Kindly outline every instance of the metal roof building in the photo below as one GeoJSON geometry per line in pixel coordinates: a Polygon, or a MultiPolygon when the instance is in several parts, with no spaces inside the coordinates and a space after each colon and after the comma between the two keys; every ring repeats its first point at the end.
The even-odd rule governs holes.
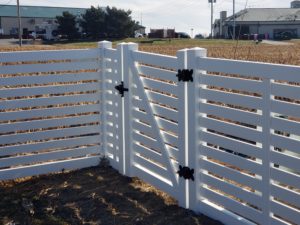
{"type": "MultiPolygon", "coordinates": [[[[46,23],[52,24],[55,23],[56,17],[62,15],[63,12],[67,11],[74,15],[79,16],[85,13],[86,9],[84,8],[74,8],[60,7],[38,6],[20,6],[20,12],[22,19],[22,25],[23,33],[26,31],[34,30],[35,26],[39,24],[46,23]]],[[[17,10],[16,5],[0,5],[0,27],[3,35],[15,35],[18,33],[17,10]]]]}
{"type": "MultiPolygon", "coordinates": [[[[256,35],[263,39],[266,38],[274,39],[295,38],[300,38],[300,1],[293,1],[291,4],[291,8],[250,8],[240,11],[235,14],[236,28],[236,35],[240,37],[245,39],[250,37],[256,35]]],[[[223,11],[221,14],[220,19],[216,20],[214,28],[214,36],[219,37],[232,38],[234,17],[232,16],[227,17],[227,13],[223,11]]]]}

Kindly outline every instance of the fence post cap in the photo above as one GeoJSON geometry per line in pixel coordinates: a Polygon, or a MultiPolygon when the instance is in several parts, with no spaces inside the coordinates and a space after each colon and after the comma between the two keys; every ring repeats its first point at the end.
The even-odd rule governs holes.
{"type": "Polygon", "coordinates": [[[108,41],[104,41],[106,40],[98,42],[98,47],[101,48],[112,48],[112,42],[108,41]]]}

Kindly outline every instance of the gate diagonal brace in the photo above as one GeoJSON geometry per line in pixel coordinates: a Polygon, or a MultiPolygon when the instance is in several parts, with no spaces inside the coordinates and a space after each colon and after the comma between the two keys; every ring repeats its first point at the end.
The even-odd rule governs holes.
{"type": "Polygon", "coordinates": [[[189,167],[182,167],[180,164],[179,166],[179,170],[177,172],[179,175],[179,177],[182,177],[187,180],[191,180],[194,181],[194,169],[190,169],[189,167]]]}
{"type": "Polygon", "coordinates": [[[124,98],[124,92],[128,92],[128,88],[125,88],[124,86],[124,82],[122,81],[120,85],[115,86],[115,89],[118,91],[122,98],[123,96],[124,98]]]}
{"type": "Polygon", "coordinates": [[[189,70],[188,69],[184,69],[182,70],[178,70],[178,74],[176,76],[178,77],[178,81],[189,82],[189,81],[193,82],[193,69],[189,70]]]}

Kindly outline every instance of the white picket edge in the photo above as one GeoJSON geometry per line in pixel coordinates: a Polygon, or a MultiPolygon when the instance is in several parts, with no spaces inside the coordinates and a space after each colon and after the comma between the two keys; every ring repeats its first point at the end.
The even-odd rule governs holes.
{"type": "Polygon", "coordinates": [[[273,199],[273,201],[271,201],[270,207],[273,214],[275,214],[279,216],[281,216],[289,221],[294,223],[295,224],[300,224],[300,210],[298,210],[282,203],[276,201],[276,203],[273,199]]]}
{"type": "MultiPolygon", "coordinates": [[[[36,118],[49,117],[58,116],[56,117],[63,116],[72,115],[84,113],[96,113],[100,111],[100,105],[98,104],[92,104],[88,105],[71,106],[57,107],[49,108],[37,109],[27,110],[8,112],[4,112],[0,113],[0,121],[23,120],[27,119],[28,120],[36,118]]],[[[1,126],[1,122],[0,122],[0,126],[1,126]]]]}
{"type": "Polygon", "coordinates": [[[164,69],[157,68],[143,65],[141,65],[140,64],[139,69],[140,74],[146,75],[148,77],[152,77],[150,78],[162,80],[166,82],[171,82],[169,81],[176,83],[178,82],[178,78],[176,76],[177,73],[176,72],[164,69]]]}
{"type": "Polygon", "coordinates": [[[63,50],[53,50],[33,51],[29,51],[7,52],[1,52],[0,57],[0,63],[15,62],[29,62],[39,61],[61,60],[83,60],[95,58],[99,58],[99,49],[75,49],[67,50],[69,49],[65,49],[63,50]]]}
{"type": "Polygon", "coordinates": [[[145,52],[135,51],[131,53],[134,60],[135,61],[144,64],[155,66],[162,68],[166,68],[170,69],[177,70],[177,58],[175,57],[158,54],[145,52]]]}
{"type": "Polygon", "coordinates": [[[262,187],[261,180],[253,176],[247,175],[249,174],[242,173],[238,171],[217,163],[203,159],[198,160],[201,164],[201,169],[209,172],[213,172],[213,173],[223,177],[234,181],[240,184],[242,184],[252,188],[256,190],[261,191],[262,187]]]}
{"type": "Polygon", "coordinates": [[[261,196],[258,195],[245,189],[243,189],[237,186],[219,178],[211,175],[207,173],[203,173],[202,176],[202,180],[203,184],[210,186],[212,186],[222,191],[223,192],[240,199],[244,201],[260,208],[261,208],[262,205],[261,200],[261,196]]]}
{"type": "Polygon", "coordinates": [[[275,118],[273,117],[271,121],[271,128],[275,130],[286,132],[292,134],[299,135],[300,137],[300,122],[294,121],[289,120],[280,118],[275,118]]]}
{"type": "Polygon", "coordinates": [[[242,122],[248,124],[260,126],[262,125],[262,116],[257,113],[255,113],[239,109],[231,108],[227,106],[215,105],[216,104],[206,103],[202,102],[204,103],[200,103],[199,108],[199,112],[204,114],[217,116],[218,117],[228,119],[234,121],[242,122]]]}
{"type": "Polygon", "coordinates": [[[99,165],[100,160],[100,156],[92,156],[90,157],[86,157],[77,159],[67,160],[57,162],[53,162],[35,165],[33,166],[27,166],[9,169],[3,170],[0,171],[0,180],[10,180],[18,178],[31,176],[51,173],[56,172],[60,172],[63,170],[73,170],[85,168],[99,165]]]}
{"type": "Polygon", "coordinates": [[[174,96],[178,96],[178,92],[177,85],[172,84],[164,82],[157,80],[151,79],[144,77],[140,77],[140,78],[142,82],[144,87],[154,90],[158,92],[170,94],[174,96]]]}
{"type": "Polygon", "coordinates": [[[239,202],[231,198],[221,194],[217,192],[206,188],[200,187],[202,193],[213,202],[223,206],[226,209],[233,212],[243,216],[244,218],[248,219],[257,223],[261,223],[262,221],[262,213],[257,210],[239,202]]]}
{"type": "Polygon", "coordinates": [[[258,130],[235,124],[224,121],[206,117],[202,117],[198,119],[201,120],[201,127],[216,131],[224,134],[233,136],[238,138],[242,138],[246,140],[257,142],[262,142],[262,137],[261,139],[262,132],[258,130]]]}
{"type": "Polygon", "coordinates": [[[295,153],[300,154],[299,143],[300,145],[300,140],[294,139],[287,137],[276,134],[271,134],[270,139],[271,145],[275,147],[282,148],[280,149],[285,149],[295,153]]]}
{"type": "Polygon", "coordinates": [[[198,69],[210,71],[214,72],[218,72],[230,74],[234,74],[248,76],[257,77],[276,80],[282,80],[300,83],[300,79],[299,75],[300,71],[300,66],[285,65],[255,62],[227,59],[223,59],[199,57],[198,59],[198,69]]]}
{"type": "Polygon", "coordinates": [[[299,99],[300,87],[300,86],[289,85],[285,84],[277,83],[272,83],[271,90],[271,94],[275,96],[279,96],[288,98],[293,99],[299,99]]]}
{"type": "Polygon", "coordinates": [[[5,168],[3,167],[8,167],[24,165],[29,164],[41,163],[49,161],[61,160],[69,158],[81,157],[85,157],[88,155],[95,154],[99,154],[100,152],[100,146],[93,146],[91,147],[80,148],[74,149],[69,149],[65,150],[57,151],[42,153],[31,155],[25,155],[0,159],[0,167],[5,168]]]}
{"type": "Polygon", "coordinates": [[[251,96],[234,93],[226,92],[218,90],[203,88],[202,87],[200,91],[201,93],[201,100],[220,102],[227,104],[244,107],[252,109],[262,109],[263,105],[262,99],[258,97],[251,96]]]}
{"type": "Polygon", "coordinates": [[[300,208],[300,193],[284,187],[278,185],[274,183],[271,185],[270,186],[270,192],[272,197],[275,198],[281,199],[283,201],[291,204],[295,206],[300,208]]]}
{"type": "Polygon", "coordinates": [[[206,85],[224,88],[238,90],[253,93],[262,93],[263,88],[262,83],[261,81],[251,80],[247,79],[237,78],[225,76],[208,75],[202,74],[200,77],[200,81],[202,85],[206,85]]]}
{"type": "Polygon", "coordinates": [[[300,157],[295,157],[297,156],[290,155],[275,151],[271,151],[270,154],[270,159],[272,163],[289,168],[295,171],[296,171],[300,172],[300,162],[299,164],[300,157]]]}
{"type": "Polygon", "coordinates": [[[60,72],[69,71],[90,70],[98,70],[99,68],[99,62],[97,61],[85,61],[87,62],[81,61],[83,62],[72,62],[66,63],[68,62],[60,63],[38,64],[29,64],[13,65],[1,66],[0,69],[0,74],[6,75],[11,74],[18,74],[37,73],[41,73],[60,72]]]}
{"type": "Polygon", "coordinates": [[[271,175],[271,179],[285,185],[289,185],[295,188],[300,189],[300,175],[295,174],[285,170],[285,171],[281,169],[275,168],[274,167],[270,169],[271,175]]]}
{"type": "Polygon", "coordinates": [[[99,125],[93,125],[89,126],[86,126],[70,128],[58,129],[43,131],[34,132],[34,136],[33,133],[25,133],[8,135],[4,135],[0,136],[0,143],[12,144],[16,143],[27,142],[28,140],[32,141],[41,140],[45,139],[56,138],[81,135],[94,134],[99,133],[100,129],[99,130],[99,125]]]}
{"type": "Polygon", "coordinates": [[[0,110],[13,109],[25,108],[30,107],[38,107],[62,104],[68,104],[86,102],[95,102],[100,100],[100,97],[98,93],[92,93],[90,94],[79,94],[67,96],[44,97],[38,98],[25,99],[21,99],[2,101],[0,105],[0,110]]]}
{"type": "Polygon", "coordinates": [[[47,150],[49,151],[54,149],[71,148],[92,144],[99,144],[99,143],[101,139],[101,135],[96,135],[92,136],[87,136],[72,138],[67,138],[58,140],[54,140],[42,142],[38,142],[27,144],[21,144],[3,147],[0,147],[0,156],[5,156],[18,154],[29,153],[38,152],[47,150]]]}
{"type": "Polygon", "coordinates": [[[59,94],[72,93],[76,92],[77,93],[81,92],[94,91],[98,91],[99,84],[97,83],[82,83],[84,84],[79,84],[59,85],[44,86],[38,87],[29,87],[21,88],[1,89],[0,92],[0,96],[3,98],[11,98],[16,97],[33,96],[42,95],[55,94],[59,94]]]}
{"type": "Polygon", "coordinates": [[[237,168],[249,171],[258,175],[262,175],[262,165],[260,162],[256,162],[252,160],[250,160],[240,156],[217,149],[207,146],[202,145],[201,147],[203,156],[209,157],[222,162],[235,166],[237,168]]]}
{"type": "Polygon", "coordinates": [[[293,103],[281,101],[279,100],[271,100],[271,110],[272,112],[281,114],[286,116],[290,116],[299,117],[300,108],[300,104],[293,103]]]}
{"type": "Polygon", "coordinates": [[[27,85],[39,85],[53,83],[78,82],[82,81],[99,80],[99,73],[95,72],[81,72],[79,73],[70,73],[57,75],[57,74],[44,75],[26,76],[5,77],[1,77],[0,80],[0,86],[6,86],[27,85]]]}

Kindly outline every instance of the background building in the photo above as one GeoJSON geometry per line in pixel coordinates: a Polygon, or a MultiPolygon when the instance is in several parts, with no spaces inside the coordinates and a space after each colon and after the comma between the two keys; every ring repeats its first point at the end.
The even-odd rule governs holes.
{"type": "MultiPolygon", "coordinates": [[[[262,39],[281,39],[300,38],[300,1],[293,1],[290,8],[249,8],[241,11],[235,14],[236,26],[236,38],[238,37],[241,39],[252,39],[255,37],[262,39]]],[[[227,13],[223,11],[220,14],[220,19],[216,20],[214,26],[214,36],[222,38],[232,38],[233,30],[233,16],[227,17],[227,13]]]]}
{"type": "MultiPolygon", "coordinates": [[[[56,16],[61,16],[64,11],[70,12],[70,13],[79,17],[85,13],[86,9],[82,8],[71,8],[55,7],[33,6],[21,6],[20,9],[22,21],[22,34],[26,33],[29,31],[34,31],[36,26],[43,24],[51,24],[55,23],[56,16]]],[[[17,6],[13,5],[0,5],[0,27],[2,35],[9,35],[13,36],[18,34],[17,6]]]]}

